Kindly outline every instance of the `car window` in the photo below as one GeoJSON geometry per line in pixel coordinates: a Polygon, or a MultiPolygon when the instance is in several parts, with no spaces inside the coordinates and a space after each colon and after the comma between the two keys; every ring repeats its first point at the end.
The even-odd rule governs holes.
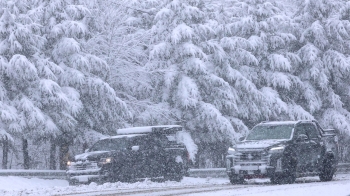
{"type": "Polygon", "coordinates": [[[278,125],[259,125],[254,127],[246,138],[246,140],[258,140],[277,139],[290,139],[292,135],[293,125],[284,125],[280,124],[278,125]]]}
{"type": "Polygon", "coordinates": [[[147,137],[134,137],[130,142],[130,147],[135,146],[139,146],[141,148],[145,148],[145,147],[147,144],[147,137]]]}
{"type": "Polygon", "coordinates": [[[306,134],[306,130],[304,126],[305,125],[298,125],[295,129],[295,136],[297,137],[301,134],[308,135],[306,134]]]}
{"type": "Polygon", "coordinates": [[[309,138],[314,139],[319,137],[318,131],[317,131],[316,127],[312,124],[305,124],[304,127],[305,125],[306,134],[307,134],[309,138]]]}
{"type": "Polygon", "coordinates": [[[168,145],[169,141],[170,142],[168,137],[166,137],[168,136],[163,134],[161,135],[157,138],[157,142],[159,142],[159,144],[163,147],[169,146],[168,145]]]}
{"type": "Polygon", "coordinates": [[[145,150],[149,150],[155,148],[153,147],[158,145],[158,144],[156,139],[152,137],[151,138],[149,134],[148,136],[143,137],[133,138],[134,139],[130,142],[131,146],[138,146],[141,148],[139,149],[145,150]]]}
{"type": "Polygon", "coordinates": [[[316,128],[313,124],[307,123],[299,125],[296,128],[296,136],[300,135],[301,134],[305,134],[310,139],[314,139],[319,137],[319,134],[316,128]]]}
{"type": "Polygon", "coordinates": [[[107,151],[118,150],[122,150],[126,149],[127,145],[127,138],[120,138],[116,139],[108,139],[100,140],[93,145],[90,149],[90,151],[107,151]]]}

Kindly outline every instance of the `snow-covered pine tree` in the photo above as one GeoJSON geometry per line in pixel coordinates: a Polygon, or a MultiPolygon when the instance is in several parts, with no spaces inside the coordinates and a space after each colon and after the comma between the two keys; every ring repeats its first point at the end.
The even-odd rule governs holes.
{"type": "Polygon", "coordinates": [[[302,61],[299,68],[299,76],[302,81],[308,83],[310,88],[309,94],[314,94],[318,99],[317,107],[314,107],[314,115],[324,126],[333,127],[341,131],[349,133],[350,122],[348,105],[343,105],[349,103],[348,97],[350,92],[349,89],[350,82],[349,77],[350,72],[348,43],[350,38],[349,18],[348,16],[350,3],[340,0],[335,1],[315,0],[308,1],[300,1],[300,8],[295,19],[300,24],[298,34],[300,42],[300,47],[298,54],[302,61]]]}
{"type": "MultiPolygon", "coordinates": [[[[62,142],[67,143],[66,139],[70,138],[74,135],[83,135],[90,130],[99,132],[103,134],[114,132],[128,115],[126,106],[124,102],[116,96],[114,89],[105,81],[109,71],[109,67],[104,60],[88,52],[86,48],[86,44],[92,36],[89,24],[91,15],[90,10],[79,1],[65,0],[61,0],[45,1],[38,1],[38,6],[41,18],[40,23],[43,27],[41,33],[47,40],[44,45],[45,57],[59,67],[60,72],[57,76],[58,84],[64,88],[69,95],[70,100],[75,104],[70,108],[74,113],[74,118],[67,118],[64,126],[60,127],[62,142]],[[76,128],[72,129],[73,125],[76,128]]],[[[65,162],[61,161],[61,167],[65,162]]],[[[96,47],[91,44],[90,47],[96,47]]],[[[68,144],[62,144],[64,147],[68,144]]]]}
{"type": "Polygon", "coordinates": [[[37,15],[38,10],[33,6],[35,2],[27,1],[0,1],[4,8],[1,12],[0,24],[1,42],[1,48],[0,52],[1,58],[1,66],[2,72],[1,81],[3,88],[7,90],[7,94],[3,94],[14,108],[12,113],[17,113],[18,117],[15,124],[9,127],[10,131],[14,132],[16,137],[22,138],[23,142],[23,165],[26,170],[30,167],[30,156],[28,150],[28,139],[40,139],[47,140],[58,135],[61,127],[68,126],[75,122],[73,117],[75,110],[81,103],[75,104],[76,97],[72,96],[69,89],[60,87],[57,80],[56,74],[60,73],[62,69],[48,59],[41,53],[46,40],[40,35],[40,25],[34,22],[38,20],[37,15]]]}
{"type": "MultiPolygon", "coordinates": [[[[208,48],[216,51],[215,32],[208,19],[204,2],[200,0],[178,0],[176,1],[163,1],[163,7],[156,13],[151,31],[152,31],[152,36],[149,55],[150,59],[146,66],[152,73],[152,83],[155,87],[153,93],[152,101],[161,104],[168,106],[172,113],[177,115],[171,119],[167,119],[169,123],[178,123],[183,125],[191,133],[199,147],[199,152],[202,156],[204,152],[215,151],[212,156],[216,155],[221,156],[222,151],[226,151],[226,144],[237,136],[231,123],[230,118],[225,111],[235,108],[235,95],[228,83],[216,75],[215,70],[215,65],[210,61],[211,57],[208,48]],[[204,149],[209,146],[213,149],[204,149]]],[[[224,163],[217,163],[214,165],[221,165],[224,163]]]]}
{"type": "Polygon", "coordinates": [[[296,102],[291,96],[298,94],[305,88],[301,81],[295,75],[295,67],[299,65],[300,61],[299,57],[292,53],[292,47],[296,39],[292,32],[292,22],[290,17],[284,11],[282,6],[272,1],[249,0],[245,1],[232,1],[230,6],[223,6],[230,8],[228,12],[230,15],[231,20],[226,22],[226,25],[221,28],[223,36],[221,42],[226,52],[232,57],[220,72],[228,79],[237,90],[241,98],[239,111],[244,119],[253,120],[253,124],[263,120],[301,119],[312,118],[312,115],[296,102]]]}
{"type": "Polygon", "coordinates": [[[154,81],[157,86],[155,95],[156,101],[164,101],[169,103],[171,107],[177,110],[178,120],[184,120],[186,125],[193,131],[197,129],[198,133],[198,137],[204,140],[213,140],[221,138],[220,134],[212,135],[208,132],[215,132],[216,127],[211,115],[217,116],[220,120],[221,115],[212,104],[204,102],[202,97],[205,93],[204,84],[200,83],[210,82],[203,79],[211,76],[207,66],[207,55],[203,52],[200,44],[204,41],[200,31],[210,30],[209,26],[205,26],[205,14],[203,11],[203,5],[201,1],[194,1],[180,0],[178,1],[167,1],[163,8],[159,10],[155,17],[152,29],[152,37],[150,49],[150,60],[146,67],[159,74],[154,74],[154,81]],[[194,122],[199,120],[194,118],[204,118],[201,124],[194,122]],[[203,135],[199,133],[206,128],[203,135]],[[213,123],[211,127],[207,124],[213,123]]]}
{"type": "Polygon", "coordinates": [[[209,24],[215,31],[214,35],[205,47],[204,46],[206,53],[210,54],[210,61],[215,71],[215,74],[222,78],[223,80],[229,87],[226,91],[231,92],[233,100],[226,100],[234,107],[226,107],[223,111],[229,118],[236,131],[243,135],[248,131],[248,127],[263,117],[260,106],[265,101],[264,98],[259,90],[251,79],[242,74],[240,69],[238,68],[246,64],[251,65],[257,65],[258,61],[252,52],[252,46],[247,39],[239,35],[236,36],[232,31],[232,26],[239,18],[234,16],[235,11],[235,1],[211,1],[207,6],[209,8],[207,11],[210,18],[210,22],[209,24]]]}
{"type": "Polygon", "coordinates": [[[0,67],[1,71],[0,78],[0,132],[1,142],[3,149],[2,169],[7,169],[7,160],[9,149],[9,142],[13,141],[13,136],[18,130],[16,124],[18,121],[18,117],[16,108],[12,106],[12,102],[8,96],[8,91],[6,83],[6,76],[2,73],[4,73],[5,69],[8,65],[8,58],[10,55],[6,52],[5,52],[7,45],[4,44],[7,36],[8,32],[5,27],[6,24],[10,24],[12,18],[7,10],[3,10],[1,14],[0,21],[0,51],[0,67]]]}
{"type": "Polygon", "coordinates": [[[98,2],[94,5],[90,5],[92,8],[93,21],[91,22],[93,37],[87,43],[87,49],[98,56],[106,60],[110,67],[110,70],[107,76],[107,82],[116,90],[116,95],[122,99],[127,105],[131,114],[131,118],[122,126],[135,126],[144,125],[139,119],[144,118],[139,114],[145,111],[150,114],[155,110],[161,109],[163,114],[169,111],[156,106],[149,99],[153,88],[151,84],[150,73],[143,68],[148,59],[147,51],[149,38],[150,38],[149,24],[154,14],[152,10],[160,4],[147,1],[111,1],[98,2]]]}

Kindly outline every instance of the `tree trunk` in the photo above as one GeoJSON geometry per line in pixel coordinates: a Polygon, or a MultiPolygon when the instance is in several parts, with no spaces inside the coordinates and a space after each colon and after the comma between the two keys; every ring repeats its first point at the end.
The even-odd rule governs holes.
{"type": "Polygon", "coordinates": [[[65,145],[60,146],[59,151],[59,156],[60,166],[60,170],[65,170],[67,166],[67,163],[69,155],[69,146],[67,144],[63,144],[65,145]]]}
{"type": "Polygon", "coordinates": [[[2,165],[2,169],[7,169],[8,157],[9,146],[8,142],[8,138],[6,135],[3,140],[3,156],[2,165]]]}
{"type": "Polygon", "coordinates": [[[87,148],[88,150],[88,146],[87,142],[84,142],[83,145],[83,154],[87,148]]]}
{"type": "Polygon", "coordinates": [[[49,166],[50,170],[56,170],[56,146],[55,142],[53,138],[51,138],[50,143],[50,161],[49,166]]]}
{"type": "Polygon", "coordinates": [[[28,143],[27,139],[24,139],[23,137],[22,141],[23,149],[22,148],[23,152],[23,165],[24,169],[29,169],[30,163],[29,156],[28,147],[28,143]]]}

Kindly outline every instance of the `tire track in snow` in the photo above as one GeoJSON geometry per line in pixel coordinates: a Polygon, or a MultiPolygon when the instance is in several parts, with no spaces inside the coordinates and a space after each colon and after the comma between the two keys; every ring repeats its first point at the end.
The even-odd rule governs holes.
{"type": "Polygon", "coordinates": [[[283,190],[288,189],[293,189],[302,187],[306,186],[311,187],[328,185],[330,183],[342,183],[342,181],[349,180],[347,177],[346,179],[336,178],[330,182],[320,182],[316,176],[312,178],[298,178],[295,184],[279,185],[272,185],[269,181],[261,182],[252,182],[248,181],[246,184],[240,185],[232,185],[228,183],[224,184],[213,184],[187,185],[181,185],[173,187],[167,187],[133,188],[127,188],[111,190],[87,191],[79,192],[75,193],[59,194],[57,195],[64,196],[98,196],[96,195],[105,196],[123,196],[163,196],[178,195],[197,194],[202,193],[226,191],[237,190],[241,190],[252,188],[261,188],[266,189],[263,191],[271,192],[283,190]],[[271,187],[272,189],[267,188],[271,187]]]}
{"type": "MultiPolygon", "coordinates": [[[[202,185],[194,186],[190,186],[168,187],[151,188],[135,189],[122,189],[116,190],[96,191],[82,192],[76,193],[64,194],[60,194],[60,196],[95,196],[99,195],[110,196],[119,195],[117,196],[126,195],[124,196],[131,195],[135,196],[139,195],[143,196],[148,195],[175,195],[172,193],[178,194],[182,194],[187,192],[200,191],[208,191],[213,189],[218,190],[224,189],[233,186],[230,184],[219,185],[211,184],[206,185],[200,184],[202,185]]],[[[262,186],[260,185],[236,185],[235,188],[245,188],[253,186],[262,186]]]]}

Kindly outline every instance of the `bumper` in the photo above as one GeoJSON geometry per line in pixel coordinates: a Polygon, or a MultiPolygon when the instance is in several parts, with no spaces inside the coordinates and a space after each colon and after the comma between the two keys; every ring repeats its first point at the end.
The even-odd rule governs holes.
{"type": "Polygon", "coordinates": [[[101,180],[101,176],[99,175],[76,175],[78,176],[74,176],[68,177],[68,181],[74,184],[79,184],[94,182],[100,182],[101,180]]]}
{"type": "Polygon", "coordinates": [[[247,178],[264,178],[273,176],[276,172],[281,172],[282,170],[281,160],[282,160],[280,155],[276,156],[268,156],[264,158],[266,159],[260,160],[253,160],[255,161],[249,160],[250,161],[237,160],[235,156],[227,156],[226,169],[227,174],[231,177],[233,176],[237,176],[247,178]]]}
{"type": "Polygon", "coordinates": [[[73,170],[69,170],[66,172],[68,181],[73,184],[80,184],[94,182],[101,182],[105,180],[108,176],[108,173],[102,173],[100,169],[95,169],[97,170],[79,170],[77,171],[73,170]]]}
{"type": "Polygon", "coordinates": [[[226,173],[227,171],[228,176],[238,175],[239,176],[247,178],[260,177],[268,177],[272,175],[274,173],[275,169],[274,167],[261,163],[241,163],[228,168],[227,167],[226,173]]]}

